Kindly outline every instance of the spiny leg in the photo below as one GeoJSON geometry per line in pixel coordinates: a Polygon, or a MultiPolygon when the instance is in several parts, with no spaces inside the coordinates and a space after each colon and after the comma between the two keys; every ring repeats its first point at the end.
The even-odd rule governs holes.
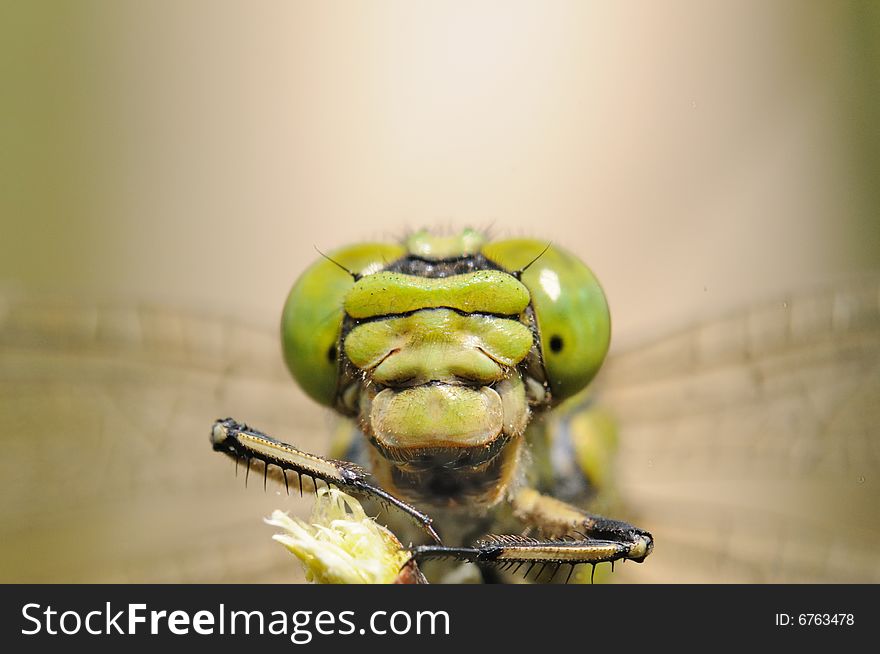
{"type": "Polygon", "coordinates": [[[607,541],[617,544],[618,555],[607,559],[610,563],[621,558],[641,563],[653,550],[653,538],[651,534],[628,523],[588,513],[571,505],[528,488],[522,488],[513,498],[512,505],[515,516],[526,525],[535,527],[544,535],[550,538],[579,537],[583,540],[592,542],[607,541]]]}
{"type": "Polygon", "coordinates": [[[547,564],[557,568],[564,564],[570,565],[569,576],[575,565],[587,563],[594,566],[599,563],[621,560],[643,561],[653,550],[653,538],[649,533],[626,523],[589,514],[556,499],[542,495],[532,489],[522,489],[513,499],[514,514],[525,524],[536,526],[547,538],[541,539],[515,535],[491,535],[474,543],[473,547],[457,548],[432,545],[413,548],[413,555],[416,560],[435,558],[455,558],[460,560],[508,567],[517,563],[516,571],[525,564],[527,576],[536,565],[541,565],[536,580],[547,564]]]}
{"type": "Polygon", "coordinates": [[[432,519],[412,506],[369,482],[370,474],[354,463],[326,458],[304,452],[290,445],[274,439],[231,418],[215,421],[211,434],[211,442],[214,449],[236,459],[245,459],[248,472],[252,458],[264,463],[264,482],[269,473],[269,465],[277,466],[289,491],[287,471],[298,474],[302,494],[302,477],[311,478],[314,485],[319,479],[352,494],[377,500],[384,504],[393,506],[410,516],[436,543],[441,541],[432,526],[432,519]]]}

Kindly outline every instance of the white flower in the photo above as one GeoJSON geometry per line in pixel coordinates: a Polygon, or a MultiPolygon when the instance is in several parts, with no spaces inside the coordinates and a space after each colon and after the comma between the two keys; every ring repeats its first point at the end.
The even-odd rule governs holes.
{"type": "Polygon", "coordinates": [[[392,533],[367,515],[358,501],[334,487],[318,489],[315,505],[309,523],[278,510],[274,511],[265,523],[281,528],[284,532],[273,535],[273,539],[282,544],[300,560],[304,568],[307,580],[319,583],[353,584],[362,583],[394,583],[410,555],[392,533]]]}

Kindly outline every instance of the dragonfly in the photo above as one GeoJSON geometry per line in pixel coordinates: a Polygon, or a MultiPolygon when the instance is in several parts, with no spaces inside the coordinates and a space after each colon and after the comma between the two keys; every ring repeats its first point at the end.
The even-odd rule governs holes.
{"type": "MultiPolygon", "coordinates": [[[[292,385],[276,331],[222,319],[140,304],[91,304],[56,298],[8,294],[0,304],[0,415],[3,419],[2,557],[0,579],[5,582],[299,581],[299,571],[261,530],[260,517],[285,504],[305,516],[310,503],[252,476],[247,492],[229,479],[234,473],[207,454],[206,420],[223,415],[246,416],[249,423],[308,452],[325,452],[334,421],[292,385]]],[[[768,305],[747,308],[610,357],[592,383],[589,399],[578,396],[548,417],[549,425],[575,429],[591,407],[600,407],[616,421],[618,450],[607,463],[610,486],[625,518],[653,535],[657,546],[643,565],[618,566],[611,580],[642,582],[880,582],[875,554],[880,525],[876,504],[880,455],[878,400],[880,389],[880,274],[792,294],[768,305]]]]}
{"type": "MultiPolygon", "coordinates": [[[[588,512],[558,497],[552,461],[538,453],[559,448],[600,451],[586,460],[602,457],[608,437],[565,430],[549,438],[532,418],[586,388],[600,367],[610,344],[610,318],[604,293],[592,272],[572,254],[531,239],[488,240],[481,232],[466,230],[452,237],[417,231],[401,244],[359,244],[334,252],[308,269],[292,288],[283,312],[281,328],[285,359],[298,384],[315,400],[355,420],[359,433],[342,460],[320,457],[228,419],[217,422],[211,435],[214,449],[250,466],[253,459],[262,463],[264,479],[280,472],[288,489],[287,472],[327,483],[397,507],[418,523],[433,542],[412,548],[415,561],[449,558],[491,567],[538,569],[537,578],[548,565],[552,574],[566,564],[570,577],[578,565],[645,560],[654,547],[650,533],[628,523],[588,512]],[[434,527],[436,513],[442,512],[443,544],[434,527]],[[412,504],[431,508],[434,518],[412,504]],[[538,531],[535,537],[520,534],[524,529],[538,531]]],[[[585,496],[598,488],[588,463],[581,470],[585,496]]]]}

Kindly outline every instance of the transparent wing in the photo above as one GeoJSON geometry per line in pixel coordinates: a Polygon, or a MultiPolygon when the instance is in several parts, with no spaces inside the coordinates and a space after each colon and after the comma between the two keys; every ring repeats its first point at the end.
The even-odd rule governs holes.
{"type": "Polygon", "coordinates": [[[308,499],[280,497],[278,487],[263,490],[262,470],[252,469],[246,491],[243,468],[236,479],[232,462],[211,452],[208,435],[214,419],[234,414],[307,449],[326,450],[327,417],[298,392],[283,366],[275,332],[142,307],[105,307],[7,298],[0,303],[0,474],[4,489],[0,499],[0,582],[50,582],[294,581],[301,578],[298,565],[270,540],[272,530],[259,521],[277,507],[307,516],[310,506],[308,499]]]}
{"type": "Polygon", "coordinates": [[[620,421],[619,479],[622,493],[640,526],[654,532],[656,551],[643,566],[622,566],[621,580],[683,582],[880,582],[880,509],[880,275],[809,295],[796,297],[693,329],[612,359],[601,377],[602,400],[612,407],[620,421]]]}

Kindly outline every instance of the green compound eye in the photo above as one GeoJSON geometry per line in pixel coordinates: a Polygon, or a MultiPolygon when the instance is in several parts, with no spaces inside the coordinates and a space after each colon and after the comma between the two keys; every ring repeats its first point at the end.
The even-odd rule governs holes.
{"type": "Polygon", "coordinates": [[[322,404],[332,406],[335,400],[337,381],[338,342],[343,316],[343,301],[347,292],[356,282],[343,268],[360,275],[374,273],[407,253],[404,247],[392,244],[367,243],[352,246],[330,253],[329,259],[323,258],[312,265],[300,276],[290,291],[282,313],[281,330],[283,352],[286,364],[296,381],[310,397],[322,404]]]}
{"type": "Polygon", "coordinates": [[[548,243],[529,239],[514,239],[490,243],[484,246],[482,251],[485,257],[510,272],[520,270],[534,260],[522,274],[521,279],[530,292],[540,335],[544,363],[554,401],[559,401],[573,395],[586,386],[598,371],[607,352],[610,340],[610,315],[604,294],[595,276],[579,259],[554,244],[542,254],[548,243]]]}

